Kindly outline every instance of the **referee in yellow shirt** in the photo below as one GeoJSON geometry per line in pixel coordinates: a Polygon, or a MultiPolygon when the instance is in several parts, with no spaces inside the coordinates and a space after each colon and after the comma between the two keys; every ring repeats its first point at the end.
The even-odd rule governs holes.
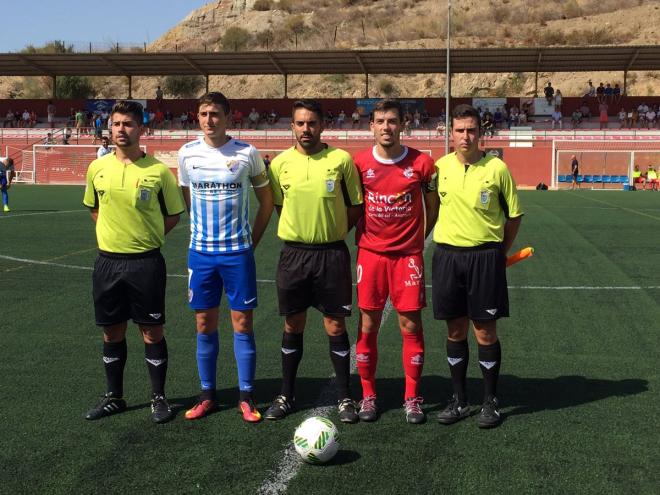
{"type": "Polygon", "coordinates": [[[87,170],[87,183],[83,203],[91,209],[92,218],[96,224],[96,234],[99,250],[93,273],[93,294],[96,324],[103,328],[103,359],[108,389],[96,406],[87,412],[86,419],[94,420],[126,410],[126,402],[123,397],[123,374],[127,356],[126,339],[127,322],[130,318],[139,326],[145,345],[145,359],[152,385],[151,418],[156,424],[172,420],[173,414],[165,396],[165,387],[168,353],[164,336],[166,269],[165,262],[160,252],[165,236],[177,223],[185,207],[175,178],[166,165],[142,152],[139,142],[143,127],[143,108],[138,102],[122,101],[114,106],[111,114],[112,126],[111,131],[116,151],[92,162],[87,170]]]}
{"type": "Polygon", "coordinates": [[[448,335],[446,346],[454,394],[447,407],[439,413],[438,419],[441,424],[452,424],[470,415],[466,389],[466,377],[469,354],[467,336],[471,320],[478,345],[478,358],[484,384],[484,400],[477,422],[480,428],[497,427],[502,421],[496,393],[501,359],[501,349],[496,330],[497,318],[509,316],[509,310],[506,271],[506,256],[516,237],[522,217],[515,183],[505,163],[479,149],[480,121],[478,110],[468,105],[459,105],[453,110],[451,134],[455,151],[436,161],[440,210],[434,233],[435,249],[432,268],[432,293],[434,318],[447,321],[448,335]]]}
{"type": "Polygon", "coordinates": [[[344,319],[351,314],[352,288],[350,256],[344,240],[349,230],[354,226],[362,211],[362,191],[357,171],[349,154],[320,142],[323,129],[323,113],[320,104],[313,100],[299,100],[294,103],[291,126],[297,142],[295,146],[274,158],[269,169],[269,175],[274,194],[274,203],[279,216],[278,235],[285,243],[280,256],[277,273],[277,285],[280,314],[286,317],[281,352],[283,375],[281,391],[263,417],[272,420],[282,419],[293,409],[295,394],[294,388],[297,371],[303,352],[303,335],[308,307],[314,307],[322,313],[325,330],[329,339],[329,352],[336,377],[339,415],[342,422],[353,423],[358,421],[355,402],[351,399],[349,388],[350,366],[350,347],[344,319]]]}

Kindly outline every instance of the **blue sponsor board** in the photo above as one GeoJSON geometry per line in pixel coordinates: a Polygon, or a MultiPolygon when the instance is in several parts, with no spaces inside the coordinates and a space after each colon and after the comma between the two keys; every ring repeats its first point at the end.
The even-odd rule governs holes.
{"type": "Polygon", "coordinates": [[[112,108],[116,101],[115,99],[95,99],[93,100],[86,100],[85,108],[86,112],[89,112],[99,114],[105,111],[110,112],[112,108]]]}

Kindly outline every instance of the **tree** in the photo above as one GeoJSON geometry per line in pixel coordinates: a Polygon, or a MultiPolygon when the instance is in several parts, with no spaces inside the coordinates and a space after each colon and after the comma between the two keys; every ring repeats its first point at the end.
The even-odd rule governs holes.
{"type": "Polygon", "coordinates": [[[57,78],[56,89],[56,94],[58,98],[71,99],[79,99],[94,98],[96,91],[91,81],[88,77],[74,76],[61,76],[57,78]]]}
{"type": "Polygon", "coordinates": [[[73,45],[66,45],[64,41],[58,40],[53,40],[40,47],[36,47],[30,44],[25,47],[21,52],[22,53],[30,54],[45,53],[52,53],[59,54],[72,53],[74,52],[73,45]]]}
{"type": "Polygon", "coordinates": [[[238,51],[244,49],[252,37],[248,31],[240,27],[232,26],[226,30],[222,37],[221,42],[224,49],[238,51]]]}
{"type": "Polygon", "coordinates": [[[205,80],[202,76],[190,75],[182,75],[180,76],[166,76],[163,86],[164,92],[175,97],[187,98],[196,97],[205,84],[205,80]]]}

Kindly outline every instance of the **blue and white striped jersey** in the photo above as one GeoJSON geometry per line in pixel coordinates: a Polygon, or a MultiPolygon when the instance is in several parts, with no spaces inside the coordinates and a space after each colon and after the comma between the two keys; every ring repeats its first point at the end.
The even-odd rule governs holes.
{"type": "Polygon", "coordinates": [[[265,166],[256,148],[250,144],[231,138],[223,146],[216,148],[209,146],[202,137],[181,147],[178,154],[180,186],[190,187],[191,206],[190,217],[191,233],[190,250],[208,253],[239,252],[250,248],[252,243],[249,219],[249,199],[251,179],[263,173],[265,166]]]}

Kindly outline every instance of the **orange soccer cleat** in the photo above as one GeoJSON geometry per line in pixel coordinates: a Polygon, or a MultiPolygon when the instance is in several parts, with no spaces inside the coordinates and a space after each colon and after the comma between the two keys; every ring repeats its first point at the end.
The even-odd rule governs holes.
{"type": "Polygon", "coordinates": [[[239,402],[238,406],[239,412],[242,416],[243,420],[250,423],[255,423],[261,421],[262,417],[251,399],[247,399],[239,402]]]}
{"type": "Polygon", "coordinates": [[[193,420],[200,419],[210,414],[216,410],[217,406],[214,400],[207,399],[205,400],[201,400],[194,405],[191,409],[187,410],[185,414],[185,418],[189,420],[193,420]]]}

